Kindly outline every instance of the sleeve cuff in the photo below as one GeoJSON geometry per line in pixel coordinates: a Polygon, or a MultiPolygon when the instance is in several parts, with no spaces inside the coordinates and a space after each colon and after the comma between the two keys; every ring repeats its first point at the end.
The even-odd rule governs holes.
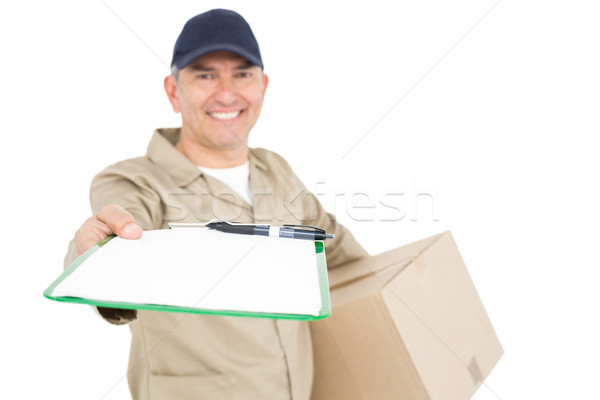
{"type": "Polygon", "coordinates": [[[94,307],[100,316],[110,323],[116,325],[123,325],[132,322],[137,319],[137,310],[125,309],[118,309],[102,307],[94,307]]]}

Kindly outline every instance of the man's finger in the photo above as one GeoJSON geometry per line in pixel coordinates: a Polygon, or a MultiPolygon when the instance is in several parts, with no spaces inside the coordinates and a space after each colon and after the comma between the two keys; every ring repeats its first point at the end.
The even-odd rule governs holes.
{"type": "Polygon", "coordinates": [[[142,229],[135,221],[132,215],[120,206],[116,205],[109,205],[104,207],[96,217],[108,227],[112,232],[125,239],[137,239],[141,237],[142,233],[142,229]]]}
{"type": "Polygon", "coordinates": [[[76,246],[78,256],[82,254],[94,245],[104,239],[109,235],[113,233],[109,229],[105,224],[94,217],[89,219],[79,228],[74,237],[74,242],[76,246]]]}

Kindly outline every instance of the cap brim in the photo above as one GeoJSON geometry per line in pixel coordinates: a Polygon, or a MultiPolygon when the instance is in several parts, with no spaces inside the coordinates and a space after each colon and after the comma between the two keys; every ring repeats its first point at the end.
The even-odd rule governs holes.
{"type": "Polygon", "coordinates": [[[230,44],[212,44],[212,45],[201,47],[193,50],[180,57],[177,61],[173,63],[180,71],[193,61],[202,56],[211,52],[218,51],[229,51],[239,55],[239,56],[243,57],[253,64],[260,67],[262,70],[263,65],[261,60],[238,46],[230,44]]]}

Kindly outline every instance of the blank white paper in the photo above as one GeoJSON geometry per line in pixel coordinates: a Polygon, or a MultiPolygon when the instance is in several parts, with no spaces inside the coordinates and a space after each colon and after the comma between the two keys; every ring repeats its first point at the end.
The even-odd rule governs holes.
{"type": "Polygon", "coordinates": [[[126,303],[167,305],[203,309],[310,315],[319,315],[321,308],[321,297],[314,241],[260,236],[231,234],[200,228],[181,228],[150,231],[145,231],[139,240],[112,239],[93,254],[55,288],[52,295],[78,297],[93,300],[112,301],[126,303]]]}

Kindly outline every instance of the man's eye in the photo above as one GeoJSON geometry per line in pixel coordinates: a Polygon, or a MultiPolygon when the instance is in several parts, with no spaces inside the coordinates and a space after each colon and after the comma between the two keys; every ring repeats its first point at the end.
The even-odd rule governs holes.
{"type": "Polygon", "coordinates": [[[206,73],[204,74],[200,74],[196,76],[200,79],[211,79],[213,78],[213,74],[210,74],[206,73]]]}
{"type": "Polygon", "coordinates": [[[248,78],[252,76],[251,72],[240,72],[236,75],[240,78],[248,78]]]}

